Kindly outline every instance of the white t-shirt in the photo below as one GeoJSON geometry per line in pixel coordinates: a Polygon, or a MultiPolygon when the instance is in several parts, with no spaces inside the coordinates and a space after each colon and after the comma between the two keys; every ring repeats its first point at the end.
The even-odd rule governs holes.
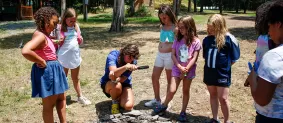
{"type": "Polygon", "coordinates": [[[280,45],[280,46],[276,48],[269,51],[265,54],[264,55],[259,67],[258,72],[258,76],[267,81],[268,82],[272,83],[277,85],[275,92],[269,104],[265,106],[261,106],[255,103],[255,107],[258,113],[267,117],[274,118],[283,119],[283,83],[282,79],[283,75],[283,45],[280,45]]]}

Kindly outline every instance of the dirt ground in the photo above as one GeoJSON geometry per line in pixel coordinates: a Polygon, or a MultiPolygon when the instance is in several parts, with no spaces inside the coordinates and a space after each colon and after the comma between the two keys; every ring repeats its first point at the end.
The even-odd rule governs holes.
{"type": "MultiPolygon", "coordinates": [[[[86,122],[95,122],[102,116],[106,114],[110,114],[110,107],[111,103],[107,97],[102,93],[99,83],[99,79],[104,73],[105,60],[108,53],[114,49],[118,49],[128,43],[136,43],[140,48],[141,56],[138,62],[139,65],[149,65],[151,69],[135,71],[132,75],[133,77],[133,88],[135,99],[135,105],[134,109],[150,114],[152,109],[144,107],[144,103],[150,100],[154,97],[151,81],[152,70],[157,50],[159,35],[159,28],[157,24],[129,24],[124,27],[125,31],[122,33],[107,33],[111,24],[99,24],[95,25],[82,25],[81,28],[85,42],[81,49],[81,53],[83,61],[81,65],[80,78],[83,94],[93,102],[90,106],[83,106],[76,102],[76,93],[70,80],[70,88],[67,92],[68,98],[67,121],[75,123],[86,122]]],[[[30,71],[32,63],[24,59],[20,53],[18,46],[22,40],[25,42],[29,40],[36,27],[28,20],[25,27],[17,26],[22,29],[10,29],[9,26],[21,25],[19,24],[0,24],[1,27],[5,28],[5,32],[0,35],[0,81],[0,122],[42,122],[42,111],[41,99],[36,99],[30,98],[31,91],[30,82],[30,71]]],[[[225,16],[230,32],[238,38],[241,50],[241,56],[238,62],[232,68],[232,84],[230,88],[230,93],[229,97],[231,108],[231,120],[237,123],[252,123],[255,118],[255,110],[253,107],[253,102],[249,88],[244,87],[243,84],[247,75],[247,62],[254,60],[254,56],[253,52],[256,46],[255,42],[256,36],[254,29],[254,24],[253,17],[239,16],[232,16],[225,16]]],[[[197,64],[197,75],[191,86],[191,95],[187,110],[189,114],[189,122],[194,123],[204,122],[212,117],[209,101],[209,94],[203,81],[203,67],[204,61],[200,54],[197,64]]],[[[170,110],[172,120],[175,120],[181,110],[182,94],[182,83],[173,99],[172,107],[170,110]]],[[[206,24],[197,24],[198,33],[201,40],[206,36],[206,24]]],[[[167,84],[165,77],[165,71],[160,78],[161,88],[161,95],[165,96],[167,84]]],[[[219,116],[222,120],[223,116],[219,108],[219,116]]],[[[57,114],[54,109],[55,120],[58,121],[57,114]]]]}

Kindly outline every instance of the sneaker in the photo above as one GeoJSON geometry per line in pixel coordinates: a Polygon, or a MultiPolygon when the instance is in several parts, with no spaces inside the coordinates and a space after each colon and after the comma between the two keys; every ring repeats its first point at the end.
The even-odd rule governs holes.
{"type": "Polygon", "coordinates": [[[220,121],[218,119],[216,120],[212,118],[213,119],[211,119],[208,121],[204,123],[220,123],[220,121]]]}
{"type": "Polygon", "coordinates": [[[87,97],[82,96],[80,97],[78,97],[77,101],[82,104],[87,105],[91,104],[91,101],[86,98],[87,97]]]}
{"type": "Polygon", "coordinates": [[[166,111],[167,107],[161,104],[157,104],[156,107],[155,105],[153,109],[156,114],[158,114],[162,112],[166,111]]]}
{"type": "Polygon", "coordinates": [[[152,100],[145,103],[144,105],[147,107],[153,107],[158,104],[161,104],[161,102],[156,100],[157,99],[152,99],[152,100]]]}
{"type": "Polygon", "coordinates": [[[119,104],[117,103],[113,103],[111,106],[111,112],[112,114],[116,114],[120,113],[119,108],[119,104]]]}
{"type": "Polygon", "coordinates": [[[181,112],[178,118],[178,121],[183,122],[187,121],[187,114],[185,112],[181,112]]]}

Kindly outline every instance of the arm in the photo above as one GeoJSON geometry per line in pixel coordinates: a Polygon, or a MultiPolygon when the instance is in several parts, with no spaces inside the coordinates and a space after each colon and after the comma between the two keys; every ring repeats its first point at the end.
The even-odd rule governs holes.
{"type": "Polygon", "coordinates": [[[271,100],[274,94],[275,90],[277,86],[277,84],[274,84],[269,82],[265,80],[260,77],[257,77],[257,79],[253,79],[253,76],[255,76],[255,72],[253,71],[252,71],[248,78],[248,80],[250,84],[251,93],[253,98],[255,102],[261,106],[264,106],[268,104],[271,100]]]}
{"type": "Polygon", "coordinates": [[[282,59],[276,52],[267,52],[264,56],[258,69],[258,78],[253,68],[250,75],[248,77],[247,81],[249,82],[251,90],[252,95],[256,103],[262,106],[264,106],[268,104],[272,99],[273,96],[275,92],[275,90],[278,84],[282,83],[283,70],[283,66],[282,59]]]}
{"type": "Polygon", "coordinates": [[[30,61],[34,62],[40,65],[42,66],[40,67],[45,67],[46,65],[46,61],[39,56],[34,52],[34,50],[43,48],[46,44],[46,42],[44,34],[37,32],[35,32],[33,36],[31,41],[27,42],[27,44],[23,47],[22,51],[22,55],[27,59],[30,61]]]}
{"type": "Polygon", "coordinates": [[[76,22],[76,24],[75,28],[77,33],[78,39],[77,37],[78,43],[80,46],[83,42],[83,37],[81,35],[81,31],[79,26],[76,22]]]}
{"type": "Polygon", "coordinates": [[[188,65],[186,67],[187,71],[195,64],[198,58],[199,52],[199,50],[198,50],[193,53],[193,57],[190,61],[188,65]]]}
{"type": "Polygon", "coordinates": [[[182,73],[186,71],[185,70],[184,67],[180,64],[179,63],[177,59],[175,53],[176,55],[176,51],[175,48],[172,48],[172,50],[171,54],[172,52],[171,57],[172,59],[174,64],[175,64],[182,73]]]}

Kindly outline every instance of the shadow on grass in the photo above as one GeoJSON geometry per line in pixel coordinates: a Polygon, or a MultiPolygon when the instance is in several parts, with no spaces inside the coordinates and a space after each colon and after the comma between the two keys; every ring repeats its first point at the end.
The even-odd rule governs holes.
{"type": "Polygon", "coordinates": [[[0,23],[0,29],[6,30],[10,30],[23,29],[33,29],[35,27],[35,23],[32,21],[10,21],[8,22],[4,22],[0,23]]]}
{"type": "Polygon", "coordinates": [[[249,21],[255,21],[255,17],[247,16],[236,16],[229,18],[232,20],[243,20],[246,21],[244,20],[249,21]]]}
{"type": "MultiPolygon", "coordinates": [[[[177,122],[180,123],[203,123],[210,120],[210,118],[205,116],[195,116],[188,113],[187,114],[187,121],[185,122],[177,122]]],[[[179,116],[179,114],[174,113],[166,111],[163,115],[159,115],[159,117],[166,118],[166,119],[170,119],[170,121],[177,121],[179,116]]]]}
{"type": "Polygon", "coordinates": [[[158,39],[146,39],[146,37],[132,37],[130,36],[138,34],[142,31],[154,31],[158,32],[159,30],[159,28],[155,25],[139,25],[141,26],[133,25],[128,25],[124,27],[123,32],[115,33],[108,32],[109,28],[103,27],[87,27],[81,28],[82,32],[83,32],[82,35],[84,38],[84,46],[82,46],[82,48],[89,49],[95,49],[114,48],[121,47],[126,45],[127,44],[132,43],[137,45],[140,47],[146,45],[146,41],[147,42],[153,41],[152,42],[158,41],[158,39]]]}
{"type": "Polygon", "coordinates": [[[0,39],[0,48],[2,49],[6,49],[19,48],[22,41],[23,41],[23,45],[24,44],[28,41],[31,40],[33,33],[26,33],[22,34],[14,35],[0,39]]]}
{"type": "MultiPolygon", "coordinates": [[[[257,37],[254,27],[243,27],[241,28],[230,28],[229,31],[232,35],[233,34],[239,41],[241,40],[245,40],[249,42],[254,42],[257,38],[257,37]]],[[[207,35],[207,32],[205,31],[200,31],[196,33],[199,35],[207,35]]]]}

